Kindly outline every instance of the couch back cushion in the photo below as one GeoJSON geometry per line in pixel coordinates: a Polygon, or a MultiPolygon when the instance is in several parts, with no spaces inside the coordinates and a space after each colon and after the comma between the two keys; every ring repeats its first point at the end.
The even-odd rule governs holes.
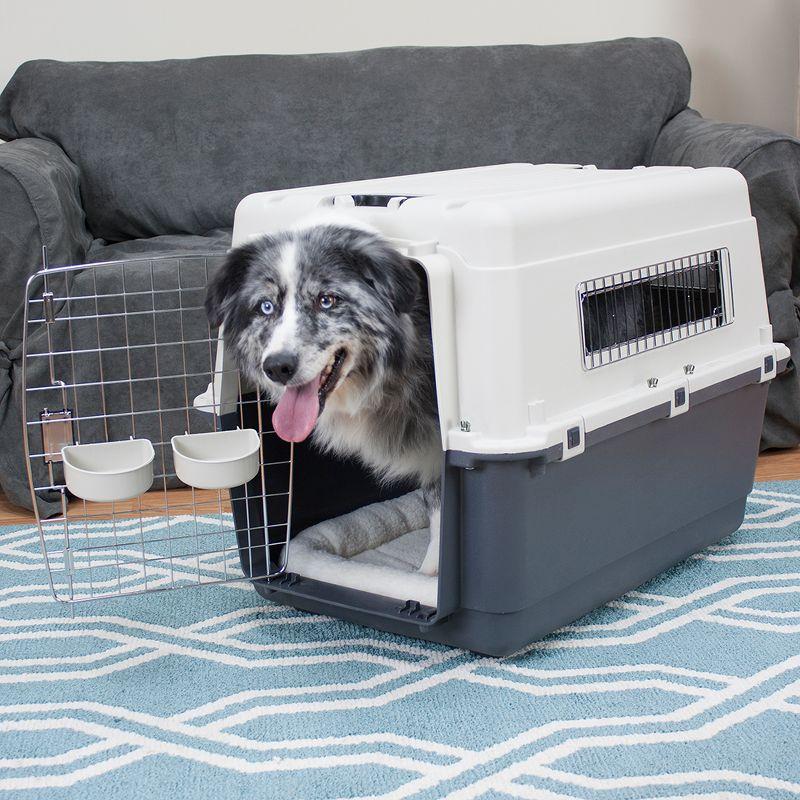
{"type": "Polygon", "coordinates": [[[247,193],[304,185],[515,161],[594,163],[601,167],[629,167],[646,162],[661,125],[687,105],[691,73],[680,45],[666,39],[625,39],[611,42],[548,46],[406,47],[317,55],[248,55],[151,62],[62,62],[39,60],[22,64],[0,97],[0,138],[38,137],[55,141],[79,167],[87,222],[94,235],[110,241],[172,233],[197,233],[231,225],[236,204],[247,193]]]}

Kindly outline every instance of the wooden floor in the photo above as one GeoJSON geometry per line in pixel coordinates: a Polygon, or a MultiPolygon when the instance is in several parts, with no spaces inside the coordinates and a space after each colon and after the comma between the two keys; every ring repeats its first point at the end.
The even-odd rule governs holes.
{"type": "MultiPolygon", "coordinates": [[[[756,481],[771,481],[800,479],[800,448],[789,450],[773,451],[759,456],[756,472],[756,481]]],[[[0,494],[0,525],[29,523],[34,520],[33,513],[11,504],[0,494]]],[[[192,491],[176,489],[168,492],[169,513],[187,513],[187,506],[192,503],[192,491]]],[[[142,503],[142,513],[156,515],[164,512],[164,501],[162,492],[155,492],[144,496],[142,503]]],[[[195,502],[204,504],[210,513],[219,512],[219,500],[216,492],[206,492],[197,490],[195,494],[195,502]]],[[[115,504],[117,513],[128,511],[132,514],[138,514],[138,500],[115,504]]],[[[102,504],[89,504],[89,513],[98,517],[106,514],[110,516],[110,505],[102,504]]],[[[222,511],[228,511],[227,507],[223,503],[222,511]]]]}
{"type": "Polygon", "coordinates": [[[800,447],[789,450],[780,450],[770,451],[761,455],[758,460],[755,479],[761,481],[795,480],[800,479],[800,447]]]}
{"type": "MultiPolygon", "coordinates": [[[[203,512],[210,516],[231,510],[225,499],[227,492],[223,492],[221,501],[218,492],[186,489],[174,489],[167,493],[169,515],[190,513],[189,509],[194,505],[202,508],[203,512]]],[[[9,524],[27,523],[35,520],[33,513],[11,504],[0,494],[0,525],[9,524]]],[[[141,514],[145,516],[159,516],[165,513],[164,495],[162,491],[154,491],[143,495],[141,502],[141,514]]],[[[138,498],[133,500],[115,503],[114,508],[117,517],[138,516],[140,511],[138,498]]],[[[112,514],[112,507],[110,503],[87,503],[86,513],[97,518],[110,518],[112,514]]],[[[79,513],[84,513],[82,507],[79,513]]]]}

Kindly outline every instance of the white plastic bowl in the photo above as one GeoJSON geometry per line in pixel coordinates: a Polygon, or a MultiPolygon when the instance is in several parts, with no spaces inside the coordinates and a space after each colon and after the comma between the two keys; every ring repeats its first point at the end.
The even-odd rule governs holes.
{"type": "Polygon", "coordinates": [[[152,485],[154,452],[151,442],[145,439],[131,439],[104,443],[69,445],[61,449],[66,486],[73,495],[89,501],[108,502],[128,500],[148,491],[152,485]]]}
{"type": "Polygon", "coordinates": [[[257,475],[260,463],[260,436],[254,429],[238,429],[198,434],[186,434],[173,437],[172,443],[175,471],[179,479],[186,484],[201,489],[227,489],[245,484],[257,475]]]}

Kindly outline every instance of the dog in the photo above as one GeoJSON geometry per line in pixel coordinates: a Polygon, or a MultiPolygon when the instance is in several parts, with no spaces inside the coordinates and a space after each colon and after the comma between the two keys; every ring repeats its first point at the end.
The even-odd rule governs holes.
{"type": "Polygon", "coordinates": [[[207,287],[206,308],[211,324],[224,326],[225,346],[244,379],[262,390],[276,406],[272,419],[273,430],[285,441],[300,442],[310,437],[313,446],[340,456],[357,458],[381,481],[409,479],[421,486],[429,515],[431,539],[419,572],[438,575],[439,553],[441,444],[435,385],[427,283],[418,266],[401,255],[374,229],[327,215],[294,228],[255,239],[232,250],[207,287]]]}

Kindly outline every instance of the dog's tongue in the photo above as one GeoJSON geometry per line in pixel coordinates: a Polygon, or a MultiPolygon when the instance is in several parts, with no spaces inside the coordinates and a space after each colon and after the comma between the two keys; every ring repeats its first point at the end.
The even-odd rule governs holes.
{"type": "Polygon", "coordinates": [[[272,417],[273,428],[280,438],[288,442],[300,442],[306,439],[312,431],[318,418],[320,405],[318,396],[319,380],[316,378],[304,385],[287,387],[279,401],[272,417]]]}

